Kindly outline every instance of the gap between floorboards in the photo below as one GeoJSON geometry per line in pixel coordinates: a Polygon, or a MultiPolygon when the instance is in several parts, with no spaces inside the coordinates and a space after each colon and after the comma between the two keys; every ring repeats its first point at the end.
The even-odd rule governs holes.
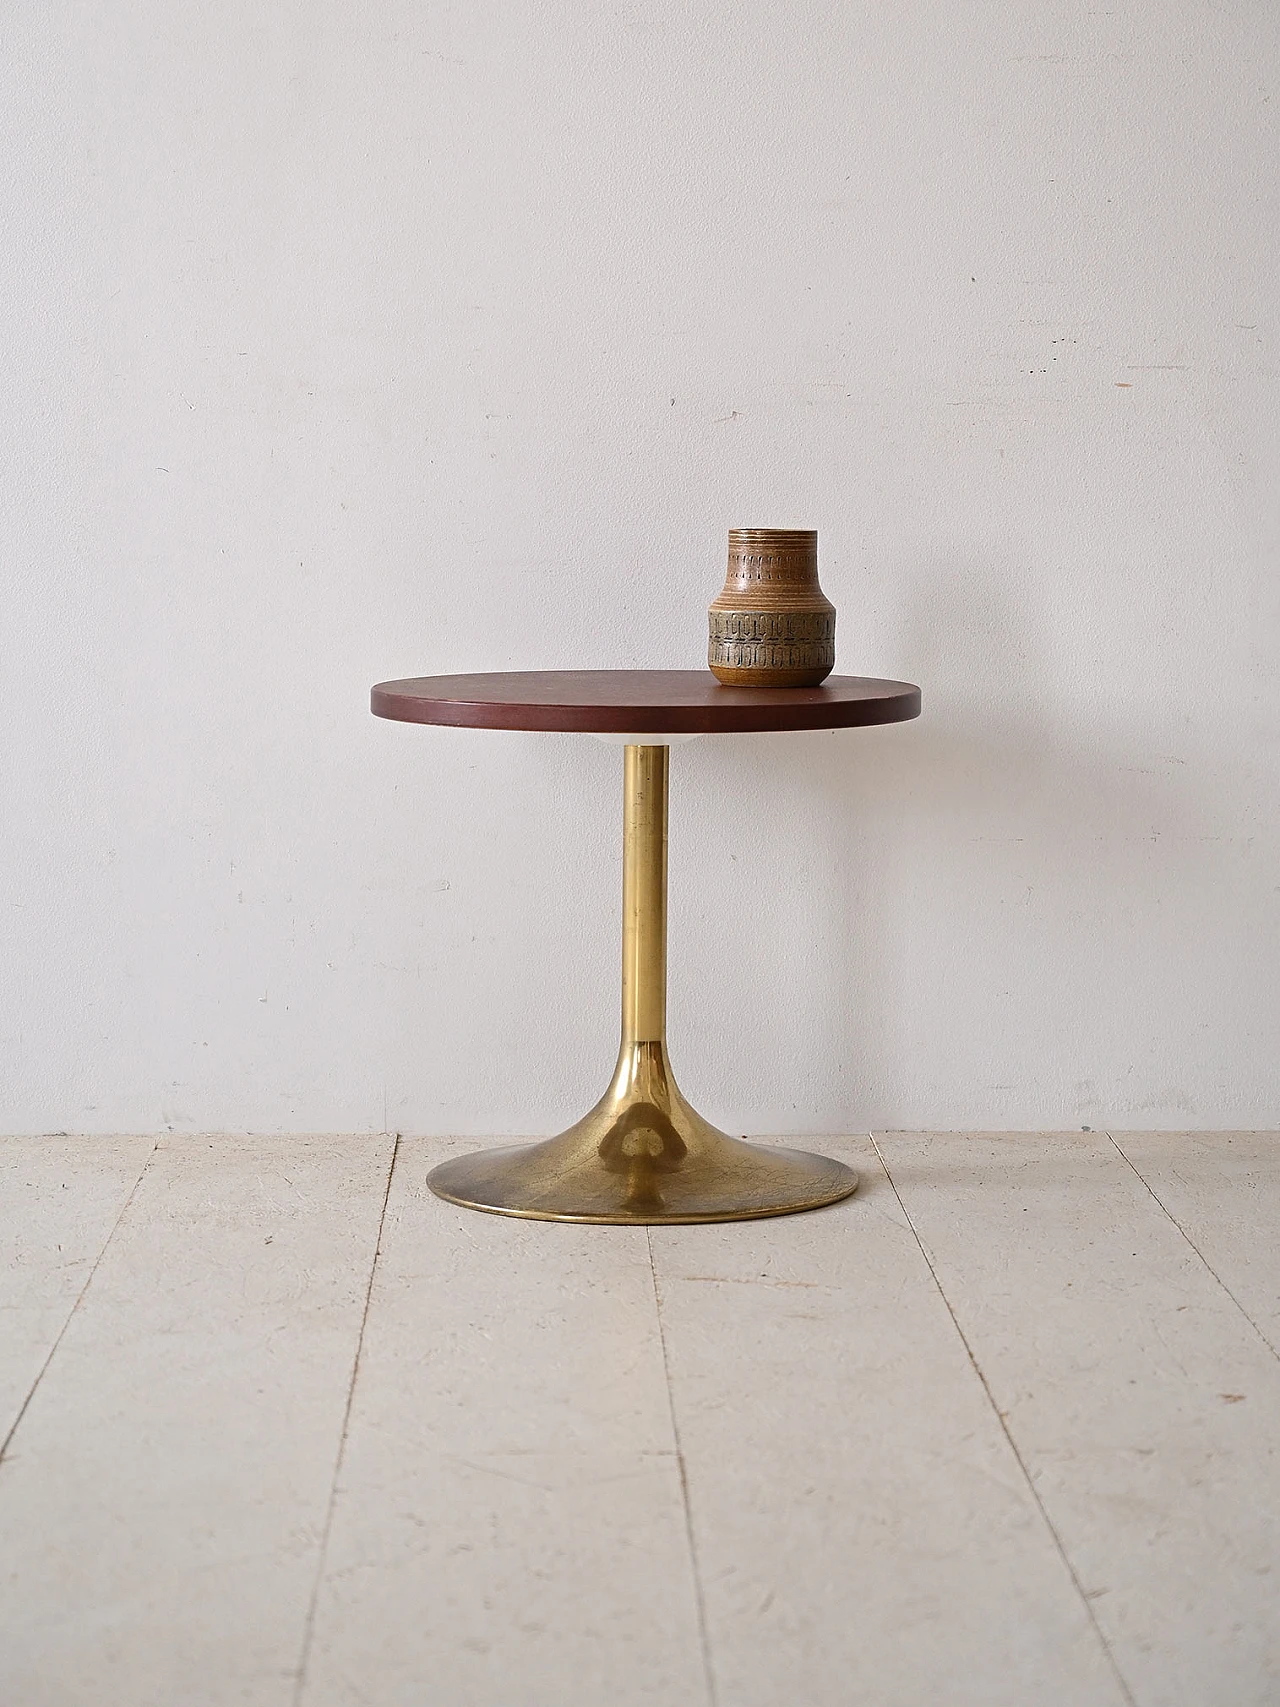
{"type": "Polygon", "coordinates": [[[401,1142],[401,1134],[396,1132],[387,1174],[349,1383],[315,1574],[307,1612],[293,1698],[294,1707],[300,1707],[305,1687],[319,1599],[326,1567],[339,1485],[347,1444],[353,1406],[378,1263],[381,1253],[386,1214],[401,1142]]]}
{"type": "Polygon", "coordinates": [[[999,1427],[1072,1584],[1128,1707],[1138,1706],[1097,1617],[1095,1610],[1070,1559],[1063,1541],[1051,1519],[1008,1424],[942,1282],[937,1269],[899,1191],[874,1133],[868,1133],[883,1172],[904,1216],[999,1427]]]}
{"type": "Polygon", "coordinates": [[[1241,1301],[1218,1273],[1184,1226],[1166,1205],[1142,1172],[1127,1154],[1113,1133],[1107,1130],[1104,1135],[1149,1194],[1157,1206],[1172,1224],[1209,1274],[1244,1318],[1273,1357],[1280,1361],[1280,1352],[1241,1301]]]}
{"type": "Polygon", "coordinates": [[[95,1276],[130,1207],[157,1152],[160,1141],[157,1137],[145,1157],[134,1182],[65,1318],[18,1409],[13,1422],[0,1444],[0,1465],[1,1467],[26,1413],[30,1406],[75,1316],[83,1303],[95,1276]]]}

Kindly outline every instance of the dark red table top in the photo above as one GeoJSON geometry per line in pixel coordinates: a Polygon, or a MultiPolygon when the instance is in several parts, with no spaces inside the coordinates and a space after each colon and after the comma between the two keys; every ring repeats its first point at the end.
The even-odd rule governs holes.
{"type": "Polygon", "coordinates": [[[517,730],[665,734],[794,731],[870,725],[908,720],[920,715],[920,688],[906,682],[832,675],[818,688],[765,689],[724,687],[707,670],[603,670],[514,672],[426,677],[380,683],[371,690],[372,713],[388,719],[428,724],[517,730]]]}

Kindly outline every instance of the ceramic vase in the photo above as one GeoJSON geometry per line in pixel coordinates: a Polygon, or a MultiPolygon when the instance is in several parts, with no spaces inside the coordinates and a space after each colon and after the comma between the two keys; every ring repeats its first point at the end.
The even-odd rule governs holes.
{"type": "Polygon", "coordinates": [[[781,688],[819,685],[833,668],[835,660],[835,608],[823,594],[818,581],[816,530],[734,529],[729,532],[728,572],[723,590],[709,608],[709,666],[714,675],[725,685],[781,688]]]}

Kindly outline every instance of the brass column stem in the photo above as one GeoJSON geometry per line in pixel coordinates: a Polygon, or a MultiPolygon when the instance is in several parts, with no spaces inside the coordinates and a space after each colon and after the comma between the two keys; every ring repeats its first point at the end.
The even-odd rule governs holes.
{"type": "Polygon", "coordinates": [[[667,840],[669,748],[663,745],[627,745],[625,749],[623,856],[622,993],[621,1038],[623,1051],[638,1043],[664,1044],[666,1015],[667,840]]]}

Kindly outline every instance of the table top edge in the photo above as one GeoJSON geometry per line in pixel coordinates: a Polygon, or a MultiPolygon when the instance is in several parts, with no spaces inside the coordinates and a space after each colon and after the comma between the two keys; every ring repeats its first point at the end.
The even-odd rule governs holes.
{"type": "Polygon", "coordinates": [[[780,732],[873,725],[914,719],[920,714],[921,694],[916,684],[883,678],[834,676],[815,689],[741,689],[722,686],[707,671],[686,671],[494,672],[388,680],[374,685],[369,700],[373,714],[387,719],[440,726],[490,728],[546,732],[689,734],[695,733],[780,732]],[[594,699],[586,696],[593,686],[609,684],[620,690],[624,682],[635,690],[594,699]],[[680,693],[644,692],[646,686],[679,683],[680,693]],[[524,684],[543,688],[542,696],[514,691],[524,684]],[[509,689],[505,695],[493,692],[498,683],[509,689]],[[558,694],[554,684],[569,685],[558,694]]]}

